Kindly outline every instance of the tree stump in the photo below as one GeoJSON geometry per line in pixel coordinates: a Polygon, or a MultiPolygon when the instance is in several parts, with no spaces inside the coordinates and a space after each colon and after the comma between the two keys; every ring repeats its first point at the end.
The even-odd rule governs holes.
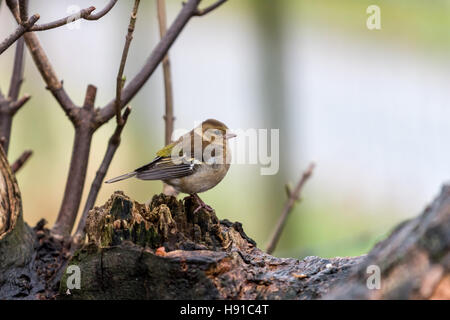
{"type": "Polygon", "coordinates": [[[81,289],[67,291],[68,273],[61,280],[60,297],[80,299],[309,299],[321,297],[334,283],[348,274],[350,267],[361,261],[362,258],[345,258],[323,259],[316,257],[309,257],[301,261],[295,259],[277,258],[264,253],[256,247],[256,243],[245,234],[240,223],[232,223],[226,220],[219,221],[214,212],[203,210],[193,213],[196,207],[189,196],[184,203],[171,196],[162,194],[154,196],[149,206],[137,203],[120,192],[116,192],[104,206],[92,209],[88,216],[87,229],[89,243],[75,254],[69,265],[77,265],[81,271],[81,289]]]}
{"type": "Polygon", "coordinates": [[[245,234],[240,223],[232,223],[226,220],[220,221],[213,212],[202,210],[194,214],[195,205],[189,196],[184,203],[164,194],[154,196],[149,207],[138,203],[117,191],[106,204],[91,211],[88,218],[87,231],[90,242],[75,254],[70,263],[79,266],[81,271],[81,290],[73,290],[67,295],[67,274],[61,281],[60,297],[82,299],[314,299],[323,298],[344,299],[348,298],[367,299],[449,298],[450,224],[450,187],[444,187],[440,196],[418,217],[399,225],[387,239],[377,244],[367,256],[325,259],[317,257],[307,257],[301,260],[290,258],[279,258],[268,255],[257,248],[256,243],[245,234]],[[367,287],[368,268],[373,264],[380,269],[380,290],[367,287]]]}

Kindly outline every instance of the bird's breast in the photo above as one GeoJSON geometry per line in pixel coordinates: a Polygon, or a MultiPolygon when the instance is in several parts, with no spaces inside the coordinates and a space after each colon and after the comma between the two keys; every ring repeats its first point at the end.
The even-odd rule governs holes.
{"type": "Polygon", "coordinates": [[[212,188],[218,184],[225,176],[229,168],[230,164],[207,164],[203,163],[196,166],[195,172],[188,176],[180,178],[172,179],[165,182],[173,187],[180,192],[189,194],[200,193],[208,190],[212,188]]]}

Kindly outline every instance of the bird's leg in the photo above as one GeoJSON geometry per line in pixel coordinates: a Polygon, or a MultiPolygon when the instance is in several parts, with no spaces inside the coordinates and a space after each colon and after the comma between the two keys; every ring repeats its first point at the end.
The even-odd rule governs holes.
{"type": "Polygon", "coordinates": [[[195,209],[193,213],[195,214],[196,213],[201,209],[203,208],[210,212],[214,211],[214,209],[208,205],[195,193],[195,194],[190,195],[198,202],[199,206],[195,209]]]}

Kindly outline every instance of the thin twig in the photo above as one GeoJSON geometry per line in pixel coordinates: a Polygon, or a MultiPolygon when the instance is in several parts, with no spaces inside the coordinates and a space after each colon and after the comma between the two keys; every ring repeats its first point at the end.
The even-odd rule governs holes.
{"type": "Polygon", "coordinates": [[[11,169],[13,173],[17,173],[23,166],[31,156],[34,153],[30,150],[27,150],[22,153],[22,155],[11,165],[11,169]]]}
{"type": "Polygon", "coordinates": [[[90,15],[85,19],[87,20],[97,20],[101,18],[107,14],[114,6],[116,4],[118,0],[110,0],[106,6],[101,10],[96,13],[94,13],[90,15]]]}
{"type": "Polygon", "coordinates": [[[24,56],[25,42],[23,37],[16,42],[16,47],[13,68],[8,95],[11,100],[13,101],[17,100],[19,95],[21,86],[23,81],[24,63],[24,56]]]}
{"type": "Polygon", "coordinates": [[[203,9],[198,9],[195,14],[197,16],[202,16],[207,14],[214,10],[226,2],[228,0],[219,0],[213,4],[203,9]]]}
{"type": "Polygon", "coordinates": [[[87,19],[90,14],[96,9],[93,5],[91,7],[83,9],[82,9],[78,12],[60,19],[47,23],[33,26],[30,30],[31,31],[43,31],[52,29],[60,27],[64,25],[69,24],[76,21],[76,20],[83,19],[87,19]]]}
{"type": "MultiPolygon", "coordinates": [[[[13,117],[18,110],[30,99],[30,96],[26,94],[22,99],[18,99],[22,82],[23,82],[24,60],[24,54],[25,42],[23,36],[16,41],[16,46],[14,60],[13,69],[9,87],[8,98],[0,96],[0,134],[1,140],[0,142],[6,154],[8,153],[11,130],[13,117]]],[[[27,0],[22,3],[22,12],[25,16],[27,13],[27,8],[26,10],[27,0]]]]}
{"type": "Polygon", "coordinates": [[[25,94],[23,97],[16,101],[12,101],[10,104],[10,111],[11,115],[14,115],[31,97],[29,94],[25,94]]]}
{"type": "MultiPolygon", "coordinates": [[[[171,143],[175,117],[174,116],[174,106],[173,93],[171,71],[171,66],[168,52],[164,57],[162,62],[163,68],[164,83],[165,97],[165,113],[164,117],[165,125],[165,144],[167,145],[171,143]]],[[[157,0],[157,8],[160,36],[161,40],[167,32],[167,22],[166,7],[165,0],[157,0]]],[[[177,196],[178,192],[171,186],[167,184],[163,183],[163,194],[177,196]]]]}
{"type": "Polygon", "coordinates": [[[83,9],[76,13],[60,19],[47,23],[40,25],[36,25],[31,28],[30,31],[41,31],[53,29],[73,22],[80,19],[89,20],[91,21],[100,19],[108,13],[114,6],[118,0],[111,0],[104,8],[96,13],[92,12],[97,9],[93,6],[83,9]]]}
{"type": "MultiPolygon", "coordinates": [[[[164,85],[165,91],[165,113],[164,117],[165,123],[165,144],[167,145],[171,142],[172,134],[174,126],[174,107],[173,94],[171,72],[171,68],[169,56],[167,53],[164,57],[163,62],[164,85]]],[[[167,32],[166,9],[165,0],[157,0],[157,7],[159,26],[161,40],[167,32]]]]}
{"type": "Polygon", "coordinates": [[[51,64],[49,58],[48,58],[35,33],[26,33],[24,36],[25,40],[36,66],[40,72],[46,84],[46,87],[53,95],[70,120],[74,123],[78,120],[75,111],[76,107],[62,85],[62,81],[58,79],[58,77],[51,64]]]}
{"type": "Polygon", "coordinates": [[[287,219],[291,211],[297,200],[299,200],[300,194],[303,187],[305,183],[311,176],[313,172],[315,165],[311,164],[307,170],[303,174],[301,178],[293,191],[288,191],[288,198],[286,202],[281,215],[276,226],[275,230],[267,247],[266,252],[270,254],[274,251],[278,242],[285,225],[287,219]]]}
{"type": "Polygon", "coordinates": [[[36,14],[32,16],[24,23],[19,25],[14,32],[10,35],[1,43],[0,44],[0,55],[16,41],[32,27],[36,22],[39,18],[39,14],[36,14]]]}
{"type": "Polygon", "coordinates": [[[23,22],[28,20],[28,0],[19,0],[19,9],[21,22],[23,22]]]}
{"type": "Polygon", "coordinates": [[[123,50],[120,64],[119,69],[116,80],[116,100],[115,104],[116,118],[117,123],[120,124],[123,120],[121,113],[121,95],[122,91],[125,81],[123,74],[126,63],[131,42],[133,38],[133,34],[135,27],[137,17],[137,13],[140,2],[140,0],[135,0],[134,6],[131,14],[127,33],[125,43],[123,50]]]}
{"type": "Polygon", "coordinates": [[[131,111],[131,107],[127,107],[124,112],[122,117],[122,121],[116,125],[116,128],[112,136],[110,137],[105,155],[101,164],[92,183],[87,200],[74,237],[74,243],[79,244],[84,237],[85,233],[84,229],[88,212],[93,208],[103,181],[106,175],[112,160],[116,151],[120,144],[121,138],[121,134],[126,123],[129,115],[131,111]]]}

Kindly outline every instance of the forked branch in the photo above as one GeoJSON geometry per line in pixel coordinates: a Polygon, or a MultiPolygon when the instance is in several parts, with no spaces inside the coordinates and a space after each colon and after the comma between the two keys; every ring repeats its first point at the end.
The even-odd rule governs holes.
{"type": "Polygon", "coordinates": [[[108,13],[114,6],[118,0],[110,0],[104,8],[96,13],[92,13],[97,9],[93,6],[83,9],[76,13],[60,19],[44,24],[40,25],[36,25],[31,28],[30,31],[41,31],[53,29],[73,22],[80,19],[89,20],[91,21],[100,19],[108,13]]]}
{"type": "Polygon", "coordinates": [[[297,184],[294,190],[287,189],[288,197],[284,207],[273,234],[268,246],[267,247],[266,251],[269,255],[274,251],[281,235],[288,217],[292,209],[295,204],[299,199],[301,191],[303,187],[306,182],[311,176],[313,172],[315,165],[311,164],[307,170],[303,174],[301,178],[297,184]]]}
{"type": "Polygon", "coordinates": [[[35,14],[29,18],[25,23],[19,25],[14,32],[10,35],[1,43],[0,44],[0,55],[7,49],[25,33],[30,30],[30,29],[37,21],[40,17],[38,14],[35,14]]]}
{"type": "Polygon", "coordinates": [[[31,97],[27,94],[19,99],[20,88],[23,81],[24,57],[24,47],[25,45],[23,37],[16,42],[13,71],[10,82],[9,90],[7,99],[0,92],[0,141],[6,154],[8,153],[10,138],[12,124],[14,116],[18,111],[31,97]]]}
{"type": "Polygon", "coordinates": [[[56,20],[51,22],[39,25],[36,25],[31,28],[30,31],[43,31],[52,29],[60,27],[64,25],[69,24],[76,21],[80,19],[87,19],[87,18],[95,9],[95,7],[91,6],[91,7],[83,9],[78,12],[68,16],[56,20]]]}
{"type": "Polygon", "coordinates": [[[121,139],[121,134],[126,123],[129,115],[131,111],[131,107],[127,107],[124,112],[122,117],[122,121],[118,122],[115,130],[113,134],[110,138],[108,144],[107,149],[102,162],[91,185],[91,187],[83,211],[82,215],[78,224],[76,232],[73,241],[75,245],[79,245],[84,238],[85,234],[84,230],[88,213],[94,206],[96,200],[104,179],[106,175],[116,151],[120,145],[121,139]]]}

